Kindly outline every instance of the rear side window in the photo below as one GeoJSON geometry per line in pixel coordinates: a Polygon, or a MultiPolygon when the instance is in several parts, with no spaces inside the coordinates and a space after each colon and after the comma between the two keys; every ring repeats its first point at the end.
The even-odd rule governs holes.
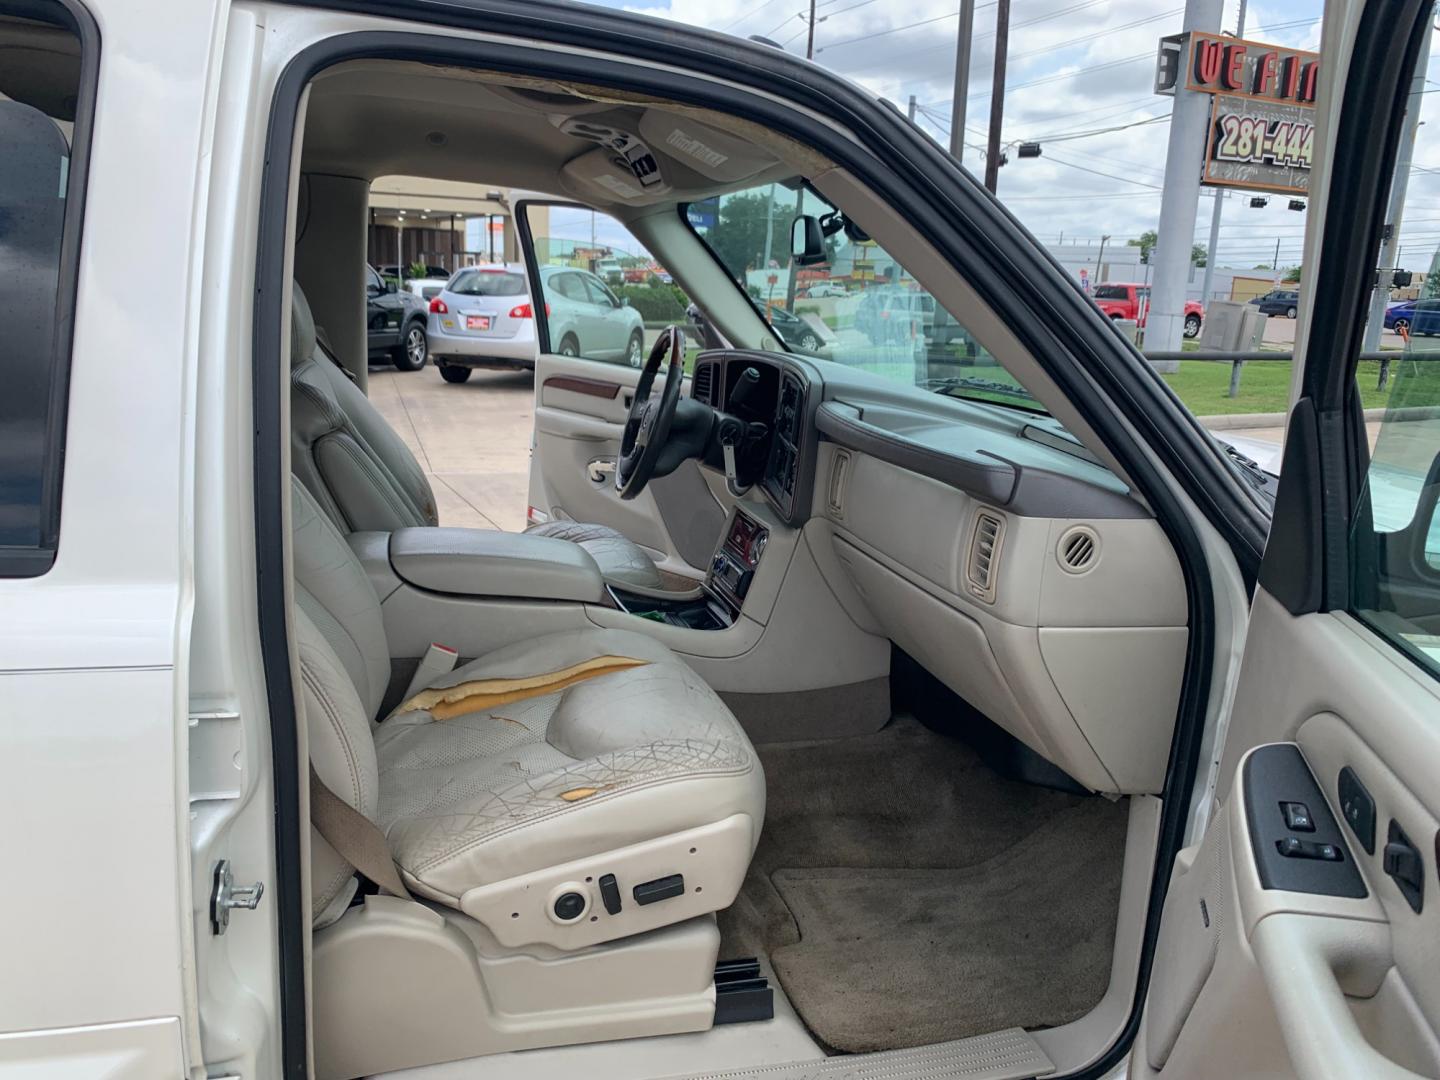
{"type": "Polygon", "coordinates": [[[461,295],[508,297],[525,295],[527,291],[527,282],[523,274],[502,270],[477,270],[461,272],[447,287],[448,291],[461,295]]]}
{"type": "Polygon", "coordinates": [[[58,547],[64,425],[80,227],[80,206],[94,69],[93,24],[82,25],[61,3],[0,1],[0,164],[0,286],[5,299],[6,327],[0,365],[0,576],[36,576],[50,569],[58,547]]]}

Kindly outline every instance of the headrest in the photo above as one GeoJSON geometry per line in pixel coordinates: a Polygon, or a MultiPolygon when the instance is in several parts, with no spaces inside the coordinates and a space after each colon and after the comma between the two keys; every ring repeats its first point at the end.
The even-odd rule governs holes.
{"type": "Polygon", "coordinates": [[[293,369],[311,358],[316,348],[316,331],[312,313],[301,286],[296,280],[292,285],[292,319],[290,364],[293,369]]]}

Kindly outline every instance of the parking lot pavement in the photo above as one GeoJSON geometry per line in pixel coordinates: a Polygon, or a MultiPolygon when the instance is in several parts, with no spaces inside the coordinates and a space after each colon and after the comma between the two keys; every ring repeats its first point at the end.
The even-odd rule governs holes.
{"type": "Polygon", "coordinates": [[[426,473],[435,492],[440,525],[519,531],[525,527],[533,414],[533,376],[532,372],[475,370],[466,384],[446,384],[432,364],[416,372],[400,372],[388,367],[372,367],[369,372],[369,397],[392,427],[403,437],[426,473]]]}

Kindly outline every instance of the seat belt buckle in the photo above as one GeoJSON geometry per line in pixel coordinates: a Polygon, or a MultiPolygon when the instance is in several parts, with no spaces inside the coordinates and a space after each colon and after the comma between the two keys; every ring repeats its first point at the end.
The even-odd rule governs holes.
{"type": "Polygon", "coordinates": [[[402,700],[407,700],[439,677],[453,670],[458,660],[458,653],[455,649],[439,643],[432,642],[422,658],[402,700]]]}

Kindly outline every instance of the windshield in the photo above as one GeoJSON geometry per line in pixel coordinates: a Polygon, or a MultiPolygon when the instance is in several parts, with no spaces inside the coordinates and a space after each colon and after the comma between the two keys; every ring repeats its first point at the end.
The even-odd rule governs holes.
{"type": "Polygon", "coordinates": [[[522,274],[505,270],[472,270],[460,273],[446,288],[452,293],[462,295],[508,297],[525,295],[527,291],[526,279],[522,274]]]}
{"type": "Polygon", "coordinates": [[[1045,410],[993,357],[955,314],[943,307],[901,263],[842,216],[811,188],[772,182],[686,205],[686,220],[764,316],[777,339],[788,350],[830,360],[945,395],[980,400],[1032,412],[1045,410]],[[817,217],[826,225],[826,260],[816,265],[801,266],[791,258],[791,225],[799,214],[817,217]]]}

